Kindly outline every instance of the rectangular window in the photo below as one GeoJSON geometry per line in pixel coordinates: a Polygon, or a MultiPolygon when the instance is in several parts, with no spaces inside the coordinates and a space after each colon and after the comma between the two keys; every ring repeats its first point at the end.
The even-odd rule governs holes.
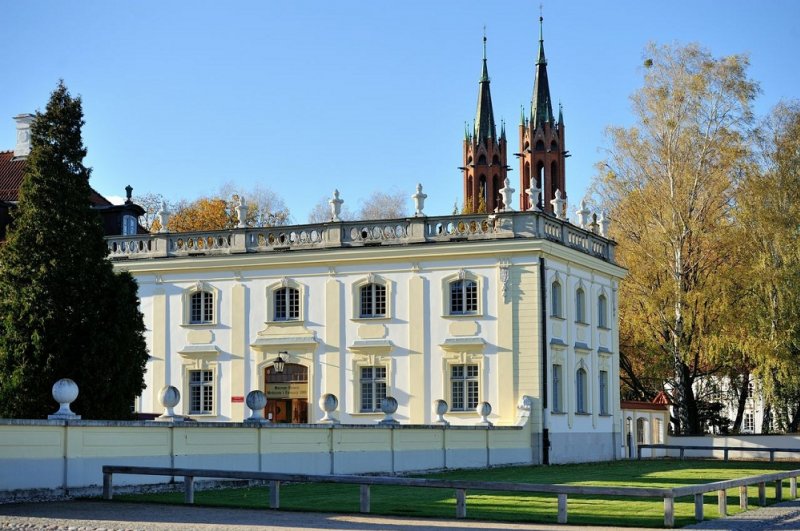
{"type": "Polygon", "coordinates": [[[470,280],[458,280],[450,283],[450,314],[470,314],[477,313],[478,307],[478,297],[477,282],[470,280]]]}
{"type": "Polygon", "coordinates": [[[653,443],[656,444],[663,444],[662,429],[663,431],[663,422],[661,418],[655,418],[654,426],[653,443]]]}
{"type": "Polygon", "coordinates": [[[274,321],[299,320],[299,290],[294,288],[288,288],[275,289],[274,296],[274,321]]]}
{"type": "Polygon", "coordinates": [[[563,397],[562,382],[562,366],[558,364],[554,364],[552,367],[552,411],[557,412],[563,412],[562,395],[563,397]]]}
{"type": "Polygon", "coordinates": [[[749,433],[753,433],[755,430],[754,417],[754,413],[744,413],[744,426],[743,431],[749,433]]]}
{"type": "Polygon", "coordinates": [[[576,380],[576,413],[587,413],[588,410],[587,405],[587,373],[583,368],[579,368],[576,372],[575,378],[576,380]]]}
{"type": "Polygon", "coordinates": [[[469,364],[465,365],[451,365],[451,411],[466,411],[471,410],[477,407],[479,400],[479,368],[477,364],[469,364]]]}
{"type": "Polygon", "coordinates": [[[581,323],[586,323],[585,308],[585,293],[583,289],[579,288],[576,292],[576,314],[575,321],[581,323]]]}
{"type": "Polygon", "coordinates": [[[600,295],[598,299],[598,326],[601,328],[608,328],[607,309],[607,300],[604,295],[600,295]]]}
{"type": "Polygon", "coordinates": [[[386,303],[387,299],[386,292],[386,287],[381,284],[368,284],[360,289],[361,298],[360,317],[386,317],[386,303]]]}
{"type": "Polygon", "coordinates": [[[372,412],[381,410],[381,402],[386,396],[387,385],[386,382],[386,367],[382,366],[372,366],[368,367],[361,367],[360,374],[361,405],[360,412],[372,412]]]}
{"type": "Polygon", "coordinates": [[[213,372],[209,370],[194,370],[189,371],[190,383],[190,414],[208,414],[213,412],[214,398],[213,372]]]}
{"type": "Polygon", "coordinates": [[[190,324],[204,324],[213,322],[213,294],[205,291],[200,291],[192,294],[190,301],[190,324]]]}
{"type": "Polygon", "coordinates": [[[599,373],[599,406],[601,415],[608,415],[608,371],[601,370],[599,373]]]}
{"type": "Polygon", "coordinates": [[[561,285],[558,281],[554,281],[551,286],[551,315],[555,317],[562,317],[561,298],[561,285]]]}

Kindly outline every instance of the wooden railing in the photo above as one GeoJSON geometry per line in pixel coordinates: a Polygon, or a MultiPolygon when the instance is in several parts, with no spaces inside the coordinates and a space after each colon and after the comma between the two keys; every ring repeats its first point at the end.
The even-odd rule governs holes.
{"type": "Polygon", "coordinates": [[[679,458],[684,459],[686,450],[723,451],[723,457],[726,462],[731,451],[735,452],[768,453],[770,462],[774,462],[775,457],[775,453],[800,453],[800,449],[794,448],[764,447],[731,447],[725,446],[683,445],[651,444],[641,444],[637,446],[637,459],[642,459],[642,449],[646,449],[657,450],[661,449],[666,450],[679,450],[679,458]]]}
{"type": "Polygon", "coordinates": [[[568,495],[611,496],[664,499],[664,527],[674,527],[674,498],[694,495],[695,517],[699,522],[703,520],[703,493],[717,492],[720,515],[727,516],[727,498],[726,489],[739,487],[740,505],[743,510],[748,509],[747,485],[759,485],[759,506],[766,505],[766,482],[776,481],[776,501],[782,500],[782,480],[789,478],[791,497],[797,497],[797,480],[800,470],[790,471],[699,485],[671,488],[608,487],[450,480],[376,476],[336,475],[309,475],[246,471],[236,471],[158,467],[124,466],[103,466],[103,497],[107,500],[112,500],[113,474],[129,474],[184,477],[184,503],[194,504],[194,481],[195,477],[269,481],[269,504],[271,509],[278,509],[280,505],[280,483],[288,482],[354,484],[360,486],[360,513],[370,513],[370,486],[375,485],[436,488],[451,489],[455,491],[457,518],[466,518],[466,491],[471,490],[556,494],[558,502],[557,523],[567,523],[568,511],[567,507],[568,495]]]}

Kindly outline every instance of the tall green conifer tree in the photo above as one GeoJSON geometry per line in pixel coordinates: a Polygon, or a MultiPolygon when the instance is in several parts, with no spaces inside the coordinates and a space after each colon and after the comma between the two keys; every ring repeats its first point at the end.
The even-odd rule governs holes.
{"type": "Polygon", "coordinates": [[[83,117],[80,97],[73,98],[61,81],[52,94],[44,113],[38,113],[31,127],[32,149],[28,158],[13,227],[0,251],[0,417],[41,418],[57,409],[50,393],[53,383],[60,378],[71,378],[79,385],[80,394],[72,409],[84,417],[116,419],[130,417],[132,403],[144,387],[143,374],[148,356],[143,335],[144,325],[139,309],[136,283],[128,273],[115,274],[109,261],[98,214],[90,208],[89,170],[82,163],[86,153],[81,136],[83,117]]]}

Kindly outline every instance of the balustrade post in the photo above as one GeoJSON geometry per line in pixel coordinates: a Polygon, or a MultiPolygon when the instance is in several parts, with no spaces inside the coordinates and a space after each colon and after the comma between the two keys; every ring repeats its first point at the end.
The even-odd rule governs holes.
{"type": "Polygon", "coordinates": [[[466,518],[466,493],[465,489],[456,489],[455,493],[456,495],[456,518],[466,518]]]}
{"type": "Polygon", "coordinates": [[[184,504],[194,504],[194,477],[188,475],[184,477],[184,504]]]}
{"type": "Polygon", "coordinates": [[[695,518],[697,522],[702,522],[704,518],[704,493],[698,493],[694,495],[694,506],[695,518]]]}
{"type": "Polygon", "coordinates": [[[170,238],[168,233],[161,234],[159,233],[152,235],[152,241],[153,247],[151,250],[151,256],[155,258],[165,257],[169,256],[170,252],[169,246],[170,238]]]}
{"type": "Polygon", "coordinates": [[[674,498],[671,496],[664,496],[664,527],[669,528],[674,527],[674,498]]]}
{"type": "Polygon", "coordinates": [[[560,524],[566,524],[568,519],[567,494],[558,494],[558,511],[557,522],[560,524]]]}
{"type": "Polygon", "coordinates": [[[739,487],[739,501],[740,509],[744,511],[748,510],[748,488],[745,484],[739,487]]]}
{"type": "Polygon", "coordinates": [[[718,490],[718,511],[721,518],[727,516],[727,494],[725,489],[720,489],[722,490],[718,490]]]}
{"type": "Polygon", "coordinates": [[[269,481],[269,503],[271,509],[279,509],[280,505],[280,481],[269,481]]]}
{"type": "Polygon", "coordinates": [[[766,487],[765,482],[758,482],[758,502],[761,507],[766,506],[766,487]]]}
{"type": "Polygon", "coordinates": [[[360,485],[360,513],[370,513],[370,499],[371,501],[370,485],[360,485]]]}
{"type": "Polygon", "coordinates": [[[427,221],[425,217],[417,217],[409,219],[409,223],[407,237],[409,243],[417,243],[426,241],[426,229],[427,221]]]}

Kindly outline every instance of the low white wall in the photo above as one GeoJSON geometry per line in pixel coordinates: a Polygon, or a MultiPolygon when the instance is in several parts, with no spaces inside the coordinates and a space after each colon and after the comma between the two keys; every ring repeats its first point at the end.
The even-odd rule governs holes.
{"type": "MultiPolygon", "coordinates": [[[[748,449],[765,448],[786,448],[799,450],[795,453],[775,453],[775,459],[795,459],[800,460],[800,434],[751,435],[747,434],[733,435],[679,436],[668,436],[666,444],[671,445],[696,446],[717,446],[729,448],[729,459],[769,459],[769,454],[765,451],[748,451],[748,449]]],[[[685,450],[685,457],[692,457],[723,458],[724,454],[723,450],[685,450]]],[[[680,450],[665,450],[668,457],[679,457],[680,450]]]]}
{"type": "MultiPolygon", "coordinates": [[[[536,458],[532,448],[531,425],[494,427],[475,426],[385,425],[281,425],[254,426],[238,423],[185,423],[31,420],[0,420],[0,498],[13,496],[14,492],[48,489],[57,493],[67,493],[71,490],[102,485],[102,466],[111,464],[324,474],[395,473],[452,468],[470,468],[514,464],[532,464],[536,458]]],[[[170,481],[165,477],[120,475],[114,478],[115,485],[149,484],[170,481]]]]}

